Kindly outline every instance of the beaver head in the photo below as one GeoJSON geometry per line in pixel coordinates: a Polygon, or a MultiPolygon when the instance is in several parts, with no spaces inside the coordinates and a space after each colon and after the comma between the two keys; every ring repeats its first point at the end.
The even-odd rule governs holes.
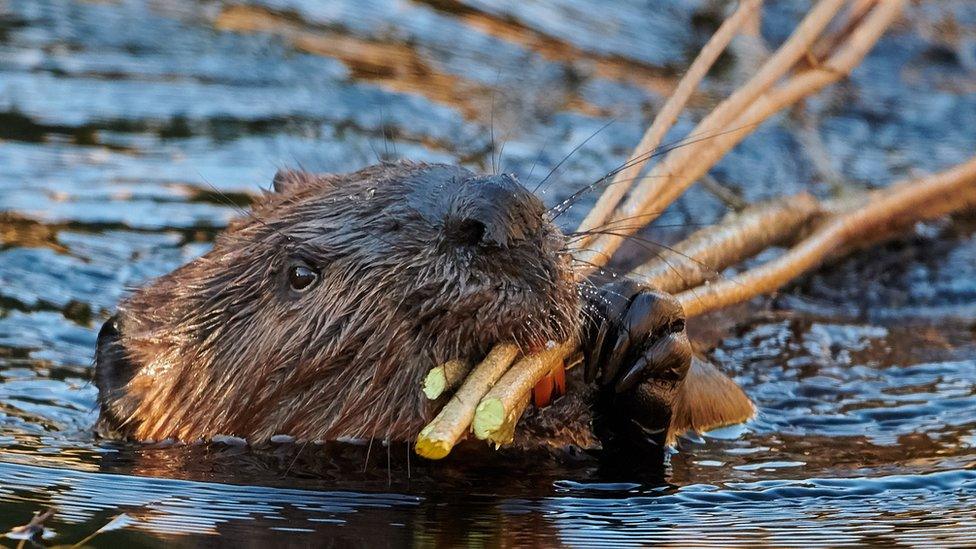
{"type": "Polygon", "coordinates": [[[101,329],[95,367],[104,419],[121,433],[143,439],[198,439],[224,433],[259,440],[283,433],[307,440],[372,437],[408,438],[416,434],[430,413],[419,386],[429,367],[452,358],[474,359],[499,341],[514,341],[527,350],[577,333],[580,301],[563,235],[548,219],[544,205],[510,175],[480,176],[457,166],[402,163],[378,165],[341,176],[282,171],[275,177],[275,189],[257,200],[250,215],[233,223],[206,254],[135,292],[120,304],[118,314],[101,329]]]}

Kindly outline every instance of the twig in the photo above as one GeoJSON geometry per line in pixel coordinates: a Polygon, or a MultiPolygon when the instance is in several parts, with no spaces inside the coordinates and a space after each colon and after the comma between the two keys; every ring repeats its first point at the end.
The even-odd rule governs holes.
{"type": "MultiPolygon", "coordinates": [[[[616,211],[610,222],[641,217],[648,224],[697,179],[711,168],[721,155],[702,159],[701,150],[726,151],[754,130],[761,119],[744,124],[738,123],[741,113],[762,95],[779,79],[791,70],[815,42],[820,34],[843,5],[843,0],[821,0],[804,18],[787,41],[769,58],[756,75],[719,105],[697,125],[691,134],[716,137],[673,150],[643,178],[635,186],[630,196],[616,211]],[[722,149],[713,145],[719,140],[727,146],[722,149]]],[[[636,227],[622,233],[602,235],[588,243],[578,251],[578,257],[586,264],[598,266],[603,265],[629,235],[636,231],[636,227]]]]}
{"type": "Polygon", "coordinates": [[[495,346],[484,360],[477,365],[458,390],[435,418],[421,432],[415,445],[417,454],[430,459],[440,459],[446,456],[468,428],[474,415],[474,411],[480,400],[492,387],[514,360],[518,353],[518,347],[512,344],[500,344],[495,346]]]}
{"type": "Polygon", "coordinates": [[[656,257],[632,271],[631,276],[662,291],[673,293],[695,287],[708,280],[716,277],[724,269],[756,254],[774,244],[788,239],[821,210],[818,201],[810,194],[801,194],[764,203],[752,205],[740,213],[729,215],[718,224],[698,231],[669,249],[662,250],[656,257]]]}
{"type": "Polygon", "coordinates": [[[566,342],[543,351],[525,357],[515,364],[483,398],[477,408],[472,425],[476,438],[486,439],[499,435],[504,439],[506,422],[512,423],[518,419],[517,406],[529,394],[536,383],[552,370],[553,366],[567,357],[574,349],[576,342],[566,342]]]}
{"type": "Polygon", "coordinates": [[[518,422],[524,413],[531,401],[531,393],[526,393],[512,408],[505,418],[505,420],[499,427],[492,431],[483,432],[481,438],[489,442],[493,443],[496,448],[511,443],[514,439],[514,435],[518,422]]]}
{"type": "Polygon", "coordinates": [[[467,362],[459,360],[451,360],[430,370],[424,380],[423,385],[423,390],[426,397],[431,400],[435,400],[441,396],[444,392],[450,391],[456,388],[463,382],[465,377],[471,369],[471,364],[467,362]]]}
{"type": "Polygon", "coordinates": [[[761,266],[744,272],[735,277],[680,293],[676,297],[683,306],[688,317],[729,306],[776,290],[803,273],[819,265],[834,252],[880,230],[889,224],[902,224],[944,214],[972,205],[976,183],[976,156],[968,161],[944,172],[916,180],[900,183],[888,189],[874,192],[864,206],[849,212],[835,215],[812,234],[781,256],[761,266]],[[946,200],[955,195],[959,200],[946,200]]]}
{"type": "MultiPolygon", "coordinates": [[[[779,87],[760,96],[730,126],[739,130],[722,133],[694,148],[695,162],[670,182],[648,179],[646,187],[642,181],[641,187],[655,192],[647,198],[646,211],[629,212],[624,204],[620,217],[662,211],[672,202],[695,180],[706,172],[733,147],[741,141],[756,126],[784,108],[803,98],[813,94],[846,76],[863,58],[901,11],[905,0],[880,0],[861,25],[851,32],[849,39],[840,50],[818,68],[807,70],[792,77],[779,87]]],[[[593,244],[595,248],[604,243],[603,255],[612,253],[623,240],[623,236],[606,235],[593,244]]]]}
{"type": "Polygon", "coordinates": [[[814,61],[807,66],[816,67],[820,59],[828,56],[844,40],[848,37],[851,31],[859,26],[866,15],[874,6],[878,0],[855,0],[845,13],[845,22],[835,30],[822,36],[812,48],[806,61],[814,61]]]}
{"type": "Polygon", "coordinates": [[[621,171],[617,172],[613,179],[579,227],[578,232],[586,232],[604,224],[651,157],[653,152],[659,145],[676,120],[694,91],[720,55],[743,26],[749,23],[762,4],[762,0],[743,0],[733,14],[726,19],[702,49],[652,122],[621,171]]]}
{"type": "Polygon", "coordinates": [[[720,201],[729,209],[736,212],[740,212],[746,209],[750,204],[740,197],[733,191],[718,181],[712,174],[707,174],[698,181],[700,186],[720,201]]]}
{"type": "Polygon", "coordinates": [[[25,546],[29,540],[32,546],[36,545],[34,541],[41,539],[45,531],[45,523],[55,515],[56,509],[52,507],[42,511],[35,512],[28,524],[15,527],[5,534],[0,535],[0,537],[6,537],[11,539],[20,540],[16,547],[20,549],[25,546]]]}

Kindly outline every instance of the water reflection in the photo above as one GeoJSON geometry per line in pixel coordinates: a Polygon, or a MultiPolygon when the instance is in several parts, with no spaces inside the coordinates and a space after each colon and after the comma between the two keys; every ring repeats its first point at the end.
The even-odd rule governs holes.
{"type": "Polygon", "coordinates": [[[84,523],[123,510],[132,520],[131,526],[165,538],[221,535],[224,543],[279,543],[285,536],[295,544],[332,539],[364,543],[476,545],[523,545],[557,540],[574,546],[598,542],[619,547],[697,539],[695,545],[718,546],[792,545],[819,546],[848,544],[962,546],[976,539],[976,521],[971,514],[976,473],[969,471],[843,479],[780,480],[716,485],[698,484],[666,492],[644,491],[640,487],[569,482],[556,483],[554,496],[517,498],[431,491],[421,495],[270,488],[99,474],[2,463],[5,499],[26,497],[28,503],[57,506],[62,523],[84,523]]]}

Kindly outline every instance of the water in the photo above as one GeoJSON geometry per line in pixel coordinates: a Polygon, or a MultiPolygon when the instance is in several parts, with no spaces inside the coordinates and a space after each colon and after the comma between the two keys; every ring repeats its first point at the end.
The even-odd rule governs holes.
{"type": "MultiPolygon", "coordinates": [[[[408,461],[406,448],[304,448],[286,444],[257,450],[228,445],[153,448],[94,439],[95,390],[88,380],[96,329],[127,289],[200,255],[237,209],[284,165],[327,171],[351,170],[392,155],[512,171],[533,184],[610,118],[617,120],[568,160],[539,192],[552,205],[621,162],[678,74],[720,19],[705,2],[615,2],[598,12],[579,0],[545,2],[249,0],[199,3],[179,0],[57,1],[0,0],[0,530],[27,522],[34,510],[57,505],[51,543],[73,543],[124,512],[123,527],[96,537],[96,545],[303,545],[326,542],[378,545],[615,544],[965,546],[976,544],[976,226],[972,217],[925,225],[903,239],[814,273],[783,293],[691,326],[704,350],[742,384],[761,410],[749,424],[681,442],[668,470],[635,474],[601,470],[593,460],[540,464],[529,459],[471,467],[408,461]]],[[[976,7],[961,0],[920,4],[878,47],[850,80],[759,129],[716,168],[712,175],[749,201],[807,189],[825,197],[842,186],[881,186],[916,172],[939,170],[970,156],[976,143],[976,7]]],[[[664,242],[720,216],[725,207],[708,192],[693,188],[647,236],[664,242]]],[[[707,81],[695,113],[727,93],[756,60],[741,43],[707,81]]],[[[769,4],[762,30],[771,47],[783,39],[807,6],[803,1],[769,4]]],[[[563,218],[573,227],[593,201],[590,196],[563,218]]],[[[691,129],[693,116],[680,120],[674,138],[691,129]]]]}

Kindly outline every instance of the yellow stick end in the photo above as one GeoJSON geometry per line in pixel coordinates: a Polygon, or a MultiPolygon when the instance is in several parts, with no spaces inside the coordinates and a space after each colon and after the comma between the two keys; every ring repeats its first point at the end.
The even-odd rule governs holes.
{"type": "Polygon", "coordinates": [[[435,400],[441,396],[447,384],[445,372],[443,367],[437,367],[430,370],[424,380],[423,387],[423,391],[426,397],[430,400],[435,400]]]}
{"type": "Polygon", "coordinates": [[[482,440],[489,439],[493,433],[503,426],[505,419],[505,410],[501,399],[495,398],[486,398],[480,403],[476,409],[472,425],[476,437],[482,440]]]}
{"type": "Polygon", "coordinates": [[[443,441],[430,439],[422,436],[417,439],[415,446],[415,452],[420,456],[428,459],[437,460],[444,458],[449,454],[452,448],[451,445],[443,441]]]}

